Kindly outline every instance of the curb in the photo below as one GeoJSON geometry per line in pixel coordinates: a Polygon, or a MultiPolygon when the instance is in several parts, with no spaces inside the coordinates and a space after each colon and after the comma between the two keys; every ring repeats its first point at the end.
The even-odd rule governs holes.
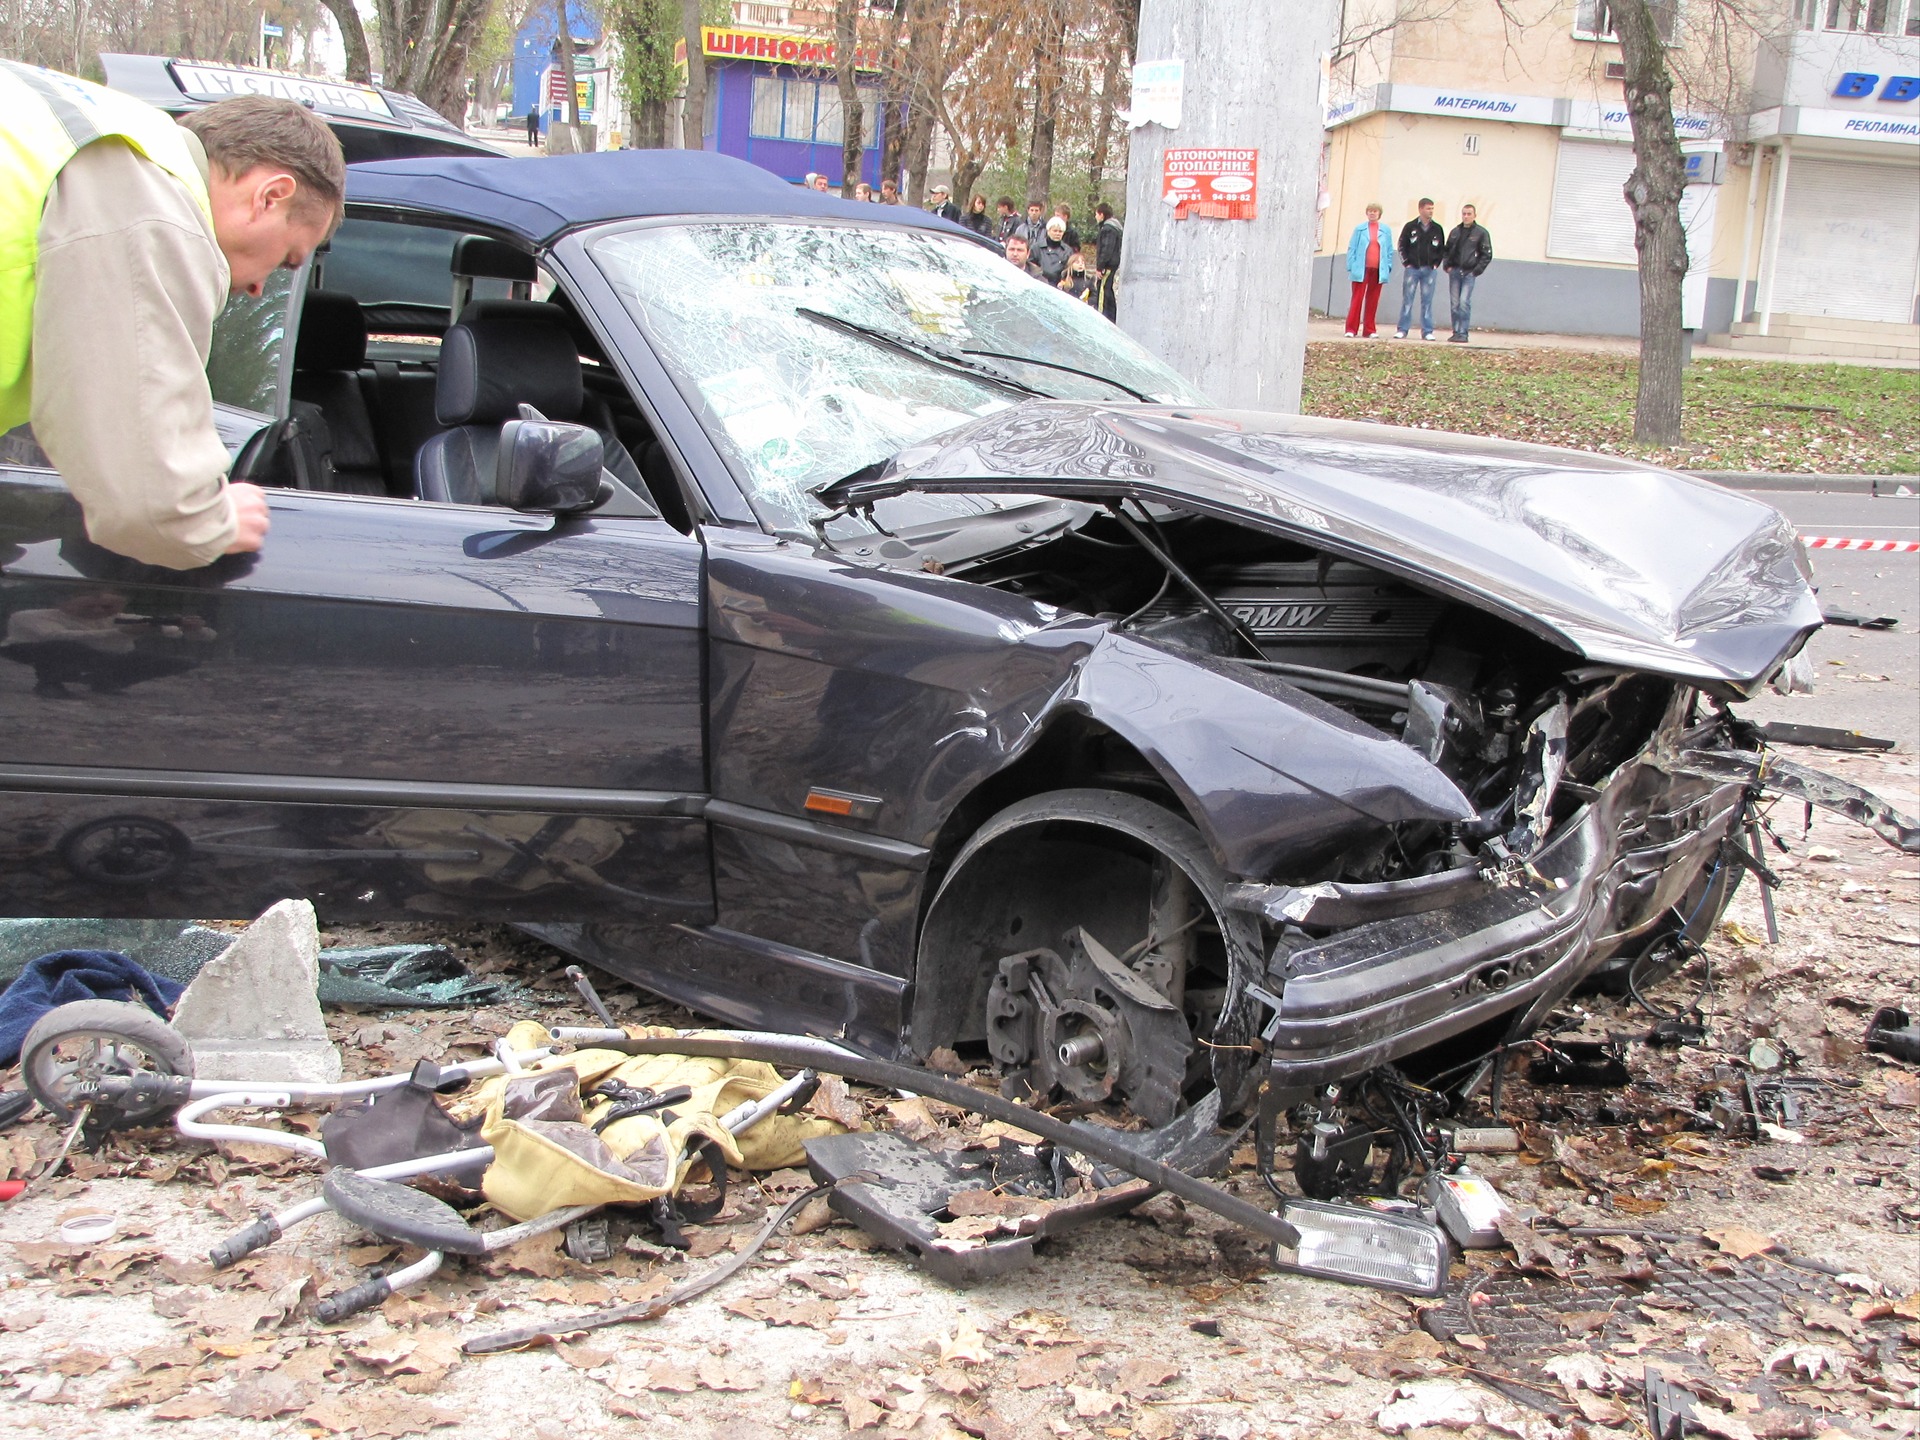
{"type": "Polygon", "coordinates": [[[1920,475],[1836,475],[1688,470],[1682,472],[1695,478],[1729,488],[1760,491],[1793,491],[1856,494],[1867,495],[1877,493],[1890,497],[1898,487],[1904,485],[1910,490],[1920,491],[1920,475]]]}

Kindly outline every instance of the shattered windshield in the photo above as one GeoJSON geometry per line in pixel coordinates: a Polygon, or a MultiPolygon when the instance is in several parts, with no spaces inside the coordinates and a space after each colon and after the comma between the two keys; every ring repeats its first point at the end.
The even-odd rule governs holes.
{"type": "MultiPolygon", "coordinates": [[[[809,492],[909,446],[1040,393],[1052,397],[1127,403],[1137,395],[1168,403],[1198,403],[1199,394],[1091,307],[1020,273],[991,250],[956,237],[889,228],[757,219],[646,226],[602,235],[588,246],[597,264],[649,334],[662,358],[775,529],[800,529],[825,509],[809,492]]],[[[984,510],[1013,501],[921,496],[905,501],[923,515],[984,510]]]]}

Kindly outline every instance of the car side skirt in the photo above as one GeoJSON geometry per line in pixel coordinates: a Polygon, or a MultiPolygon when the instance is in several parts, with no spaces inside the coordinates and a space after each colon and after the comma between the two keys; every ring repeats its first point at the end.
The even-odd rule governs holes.
{"type": "Polygon", "coordinates": [[[653,993],[703,1014],[746,1028],[809,1034],[836,1039],[866,1053],[887,1057],[901,1056],[908,981],[896,976],[720,926],[685,924],[650,926],[541,924],[522,926],[528,933],[653,993]]]}

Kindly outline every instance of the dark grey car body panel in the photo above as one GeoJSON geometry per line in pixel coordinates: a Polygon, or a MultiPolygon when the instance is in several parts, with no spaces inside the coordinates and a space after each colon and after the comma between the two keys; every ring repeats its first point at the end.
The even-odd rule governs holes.
{"type": "Polygon", "coordinates": [[[1524,444],[1367,424],[1259,413],[1050,401],[1025,403],[903,452],[879,474],[828,490],[824,498],[849,501],[902,490],[1000,490],[1079,497],[1131,494],[1241,521],[1379,567],[1503,616],[1595,662],[1660,673],[1737,693],[1751,692],[1820,624],[1820,612],[1796,561],[1794,531],[1778,510],[1744,495],[1633,462],[1524,444]]]}

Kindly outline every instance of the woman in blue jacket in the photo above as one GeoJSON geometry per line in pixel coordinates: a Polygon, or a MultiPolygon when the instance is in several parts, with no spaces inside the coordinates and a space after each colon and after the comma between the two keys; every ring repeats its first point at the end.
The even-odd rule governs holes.
{"type": "Polygon", "coordinates": [[[1377,203],[1366,206],[1366,220],[1355,227],[1347,251],[1347,268],[1352,285],[1350,304],[1345,323],[1347,337],[1375,338],[1376,316],[1382,287],[1392,270],[1394,247],[1381,222],[1383,210],[1377,203]]]}

